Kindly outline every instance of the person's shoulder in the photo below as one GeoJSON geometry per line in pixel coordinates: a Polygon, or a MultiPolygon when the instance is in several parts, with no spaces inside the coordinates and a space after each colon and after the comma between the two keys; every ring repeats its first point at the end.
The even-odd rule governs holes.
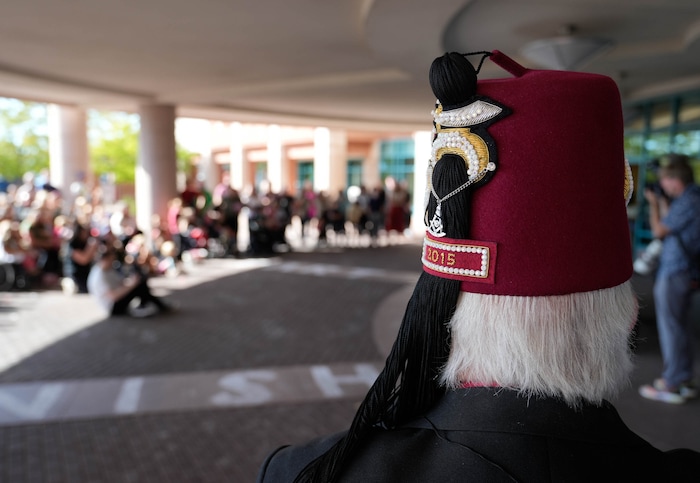
{"type": "Polygon", "coordinates": [[[693,184],[684,192],[684,196],[681,197],[684,206],[683,209],[689,211],[700,213],[700,185],[693,184]]]}
{"type": "Polygon", "coordinates": [[[671,481],[680,483],[689,482],[696,482],[698,477],[697,471],[700,469],[700,452],[685,448],[681,449],[675,449],[667,451],[662,451],[658,459],[648,458],[647,463],[651,463],[655,466],[654,471],[658,471],[659,477],[663,477],[664,481],[671,481]]]}
{"type": "Polygon", "coordinates": [[[700,469],[700,452],[686,448],[680,448],[663,452],[663,456],[670,466],[682,468],[686,470],[692,468],[700,469]]]}
{"type": "Polygon", "coordinates": [[[681,196],[681,198],[688,198],[693,200],[693,202],[697,201],[700,197],[700,185],[694,183],[689,185],[683,193],[683,195],[687,195],[685,196],[681,196]]]}
{"type": "Polygon", "coordinates": [[[287,446],[281,446],[268,455],[261,467],[257,479],[257,483],[279,483],[292,482],[301,471],[312,461],[327,451],[338,441],[345,435],[345,431],[328,436],[318,438],[301,445],[287,446]]]}

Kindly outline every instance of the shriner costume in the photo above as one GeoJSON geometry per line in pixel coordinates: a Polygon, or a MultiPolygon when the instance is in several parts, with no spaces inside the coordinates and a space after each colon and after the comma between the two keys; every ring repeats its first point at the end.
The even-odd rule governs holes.
{"type": "Polygon", "coordinates": [[[626,178],[624,157],[622,112],[617,87],[612,79],[593,74],[525,69],[500,52],[495,52],[490,58],[516,77],[505,79],[492,79],[479,82],[477,93],[508,105],[513,112],[490,125],[486,130],[496,145],[498,160],[491,179],[482,187],[474,190],[471,212],[470,238],[497,243],[496,277],[483,284],[481,278],[463,277],[462,291],[523,296],[555,295],[609,288],[628,280],[632,273],[626,208],[621,185],[626,178]]]}
{"type": "MultiPolygon", "coordinates": [[[[577,412],[556,399],[540,399],[528,401],[512,392],[480,388],[451,391],[422,419],[417,419],[391,431],[376,429],[348,463],[338,482],[361,482],[514,482],[667,481],[671,482],[696,481],[697,456],[681,451],[664,453],[654,448],[627,428],[609,404],[602,407],[588,406],[577,412]]],[[[259,476],[261,482],[291,482],[305,465],[329,449],[345,433],[340,433],[299,446],[282,448],[268,458],[259,476]]]]}
{"type": "Polygon", "coordinates": [[[526,69],[499,51],[480,53],[512,75],[508,78],[477,81],[477,72],[464,54],[448,53],[434,60],[430,73],[431,86],[438,100],[434,113],[433,153],[428,170],[425,220],[428,227],[422,251],[423,273],[408,304],[399,333],[384,368],[360,406],[349,431],[305,444],[280,448],[266,459],[259,474],[258,482],[621,481],[656,478],[668,481],[691,481],[691,470],[700,467],[700,453],[682,449],[662,453],[629,430],[608,401],[625,383],[631,369],[630,338],[637,315],[637,300],[631,288],[632,262],[626,207],[634,184],[623,151],[623,124],[619,92],[612,78],[594,74],[526,69]]]}

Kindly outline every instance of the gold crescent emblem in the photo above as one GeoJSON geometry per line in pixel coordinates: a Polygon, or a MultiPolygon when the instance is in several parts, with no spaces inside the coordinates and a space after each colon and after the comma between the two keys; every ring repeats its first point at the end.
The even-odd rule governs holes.
{"type": "Polygon", "coordinates": [[[626,205],[628,205],[631,200],[634,190],[634,181],[632,172],[631,167],[627,159],[625,157],[625,171],[624,192],[624,196],[626,205]]]}

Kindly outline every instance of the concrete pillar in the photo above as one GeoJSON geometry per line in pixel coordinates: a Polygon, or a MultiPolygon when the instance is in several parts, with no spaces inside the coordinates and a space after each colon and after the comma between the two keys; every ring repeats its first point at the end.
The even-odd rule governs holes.
{"type": "Polygon", "coordinates": [[[293,187],[293,183],[291,171],[291,163],[289,159],[287,154],[287,150],[282,146],[280,157],[280,177],[281,181],[279,190],[277,192],[281,193],[291,189],[293,187]]]}
{"type": "Polygon", "coordinates": [[[381,178],[380,167],[381,145],[381,141],[375,140],[372,144],[367,157],[363,161],[362,182],[367,188],[370,192],[373,188],[382,184],[381,178]]]}
{"type": "Polygon", "coordinates": [[[347,190],[347,172],[348,150],[347,134],[346,131],[337,129],[330,132],[330,163],[329,190],[331,194],[336,194],[341,190],[347,190]]]}
{"type": "Polygon", "coordinates": [[[330,144],[330,129],[319,127],[314,130],[314,171],[313,188],[315,192],[327,191],[329,186],[330,144]]]}
{"type": "Polygon", "coordinates": [[[417,235],[423,234],[427,228],[424,221],[425,208],[426,204],[427,174],[427,170],[431,154],[432,138],[432,133],[428,131],[421,131],[413,133],[414,145],[414,180],[412,206],[411,227],[412,232],[417,235]]]}
{"type": "Polygon", "coordinates": [[[84,183],[88,180],[89,160],[87,133],[87,118],[85,109],[75,106],[49,104],[48,109],[50,175],[50,183],[61,190],[64,198],[64,209],[69,210],[80,188],[85,188],[84,183]]]}
{"type": "Polygon", "coordinates": [[[142,105],[140,109],[140,119],[141,123],[139,152],[135,183],[136,213],[137,224],[144,233],[150,233],[151,219],[153,213],[165,217],[168,201],[178,195],[176,181],[175,118],[175,107],[171,105],[142,105]]]}
{"type": "Polygon", "coordinates": [[[283,155],[281,135],[281,129],[279,125],[268,125],[267,132],[267,177],[271,188],[274,193],[281,193],[282,186],[286,185],[287,179],[284,175],[287,170],[283,159],[283,155]]]}
{"type": "Polygon", "coordinates": [[[230,153],[230,174],[231,186],[241,193],[249,182],[250,176],[250,165],[244,157],[243,142],[243,127],[240,122],[235,122],[230,125],[230,143],[229,147],[230,153]]]}
{"type": "Polygon", "coordinates": [[[217,138],[217,134],[223,127],[222,122],[208,122],[208,129],[206,129],[205,134],[200,140],[201,144],[200,152],[201,154],[198,172],[198,177],[203,183],[204,188],[211,194],[219,181],[219,174],[214,157],[213,148],[217,138]]]}
{"type": "Polygon", "coordinates": [[[331,130],[327,128],[320,127],[315,129],[314,146],[314,191],[326,191],[329,195],[334,196],[341,190],[346,189],[347,155],[347,135],[346,131],[337,129],[331,130]]]}

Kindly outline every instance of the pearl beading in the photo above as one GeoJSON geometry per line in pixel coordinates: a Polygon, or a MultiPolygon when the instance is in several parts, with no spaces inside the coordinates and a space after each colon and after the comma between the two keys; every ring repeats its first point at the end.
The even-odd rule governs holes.
{"type": "Polygon", "coordinates": [[[502,108],[482,100],[478,100],[468,105],[460,108],[447,111],[443,111],[439,108],[431,112],[436,124],[454,127],[464,127],[479,124],[498,116],[502,112],[502,108]]]}
{"type": "Polygon", "coordinates": [[[425,221],[429,231],[436,237],[446,237],[441,214],[441,203],[482,179],[488,171],[494,171],[496,167],[495,163],[489,162],[482,168],[479,156],[474,147],[459,129],[445,131],[439,132],[432,146],[431,161],[428,167],[428,179],[425,204],[426,209],[430,193],[434,196],[437,203],[437,207],[432,219],[428,221],[426,212],[425,221]],[[451,192],[441,198],[435,191],[432,181],[432,173],[438,157],[441,150],[456,154],[463,158],[467,165],[468,178],[466,182],[451,192]]]}
{"type": "Polygon", "coordinates": [[[631,200],[634,190],[634,180],[631,168],[629,162],[625,157],[625,180],[624,184],[625,204],[628,205],[631,200]]]}
{"type": "Polygon", "coordinates": [[[437,154],[442,149],[446,149],[455,152],[465,159],[467,166],[467,171],[470,179],[474,178],[480,170],[478,155],[473,145],[458,131],[445,131],[438,132],[436,137],[432,144],[431,159],[433,166],[437,161],[437,154]]]}
{"type": "Polygon", "coordinates": [[[488,271],[490,251],[488,247],[469,245],[459,245],[436,242],[426,237],[424,240],[422,255],[422,263],[428,268],[434,271],[447,274],[469,277],[485,278],[488,277],[488,271]],[[453,267],[447,267],[443,265],[432,262],[426,258],[427,247],[432,247],[441,250],[460,253],[473,253],[481,256],[481,266],[480,270],[468,269],[453,267]]]}
{"type": "Polygon", "coordinates": [[[425,197],[425,222],[430,233],[439,238],[446,236],[441,214],[441,203],[473,184],[483,179],[488,171],[493,171],[497,168],[494,162],[488,162],[488,155],[484,161],[485,165],[479,160],[479,154],[467,137],[469,135],[475,136],[467,127],[482,123],[497,116],[502,112],[502,108],[486,102],[479,100],[461,108],[448,111],[443,111],[438,99],[438,108],[432,112],[435,123],[433,130],[434,138],[431,149],[431,156],[427,172],[427,181],[425,197]],[[446,153],[451,153],[460,156],[466,163],[468,178],[465,183],[442,198],[435,192],[432,182],[432,174],[439,157],[446,153]],[[427,207],[431,193],[437,202],[437,206],[432,219],[428,220],[427,207]]]}

